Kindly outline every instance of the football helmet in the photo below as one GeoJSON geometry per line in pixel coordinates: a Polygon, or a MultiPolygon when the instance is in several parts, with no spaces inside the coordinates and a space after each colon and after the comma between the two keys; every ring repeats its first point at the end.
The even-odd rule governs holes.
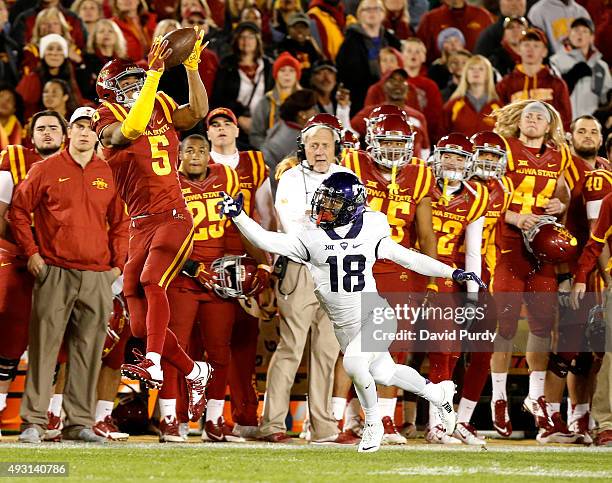
{"type": "Polygon", "coordinates": [[[496,179],[500,180],[505,173],[507,164],[507,156],[505,143],[503,138],[499,135],[491,131],[482,131],[473,135],[470,140],[473,146],[472,164],[469,176],[478,178],[482,180],[496,179]]]}
{"type": "Polygon", "coordinates": [[[544,263],[551,263],[556,264],[566,262],[575,257],[578,251],[578,243],[575,237],[561,224],[557,222],[555,217],[551,216],[541,216],[537,223],[530,229],[523,232],[524,241],[527,249],[535,258],[544,263]]]}
{"type": "Polygon", "coordinates": [[[364,186],[354,173],[344,172],[337,172],[328,177],[316,190],[311,203],[311,219],[320,227],[324,229],[330,229],[348,224],[355,220],[358,216],[364,212],[366,204],[366,191],[364,186]]]}
{"type": "Polygon", "coordinates": [[[409,116],[405,110],[397,106],[389,104],[384,104],[373,109],[365,119],[366,125],[366,129],[365,142],[367,146],[370,146],[372,141],[372,130],[375,125],[387,115],[398,115],[404,118],[409,123],[409,116]]]}
{"type": "Polygon", "coordinates": [[[434,174],[437,179],[446,179],[450,181],[462,181],[467,179],[470,172],[472,152],[472,144],[468,138],[462,134],[456,133],[452,133],[441,138],[436,145],[434,149],[433,160],[433,168],[434,174]],[[460,164],[453,160],[446,160],[442,158],[444,154],[458,155],[465,160],[460,164]]]}
{"type": "Polygon", "coordinates": [[[107,325],[106,332],[107,335],[104,343],[102,357],[103,358],[107,356],[119,342],[124,329],[129,323],[129,316],[126,302],[121,294],[113,296],[113,312],[107,325]]]}
{"type": "Polygon", "coordinates": [[[100,102],[104,100],[121,104],[131,108],[144,84],[146,76],[146,71],[130,61],[122,59],[114,59],[105,64],[102,68],[97,78],[96,85],[96,91],[100,102]],[[120,80],[130,76],[135,76],[137,80],[124,87],[120,87],[120,80]]]}
{"type": "Polygon", "coordinates": [[[342,140],[342,147],[345,149],[360,149],[360,142],[358,137],[351,130],[347,129],[344,133],[342,140]]]}
{"type": "Polygon", "coordinates": [[[234,255],[229,255],[215,259],[211,265],[211,271],[214,281],[213,290],[220,298],[243,298],[252,291],[258,263],[252,258],[242,255],[238,256],[234,255]]]}
{"type": "Polygon", "coordinates": [[[384,116],[374,124],[371,129],[371,137],[368,149],[371,153],[375,162],[387,168],[391,169],[394,165],[399,168],[403,167],[409,163],[413,154],[414,141],[415,133],[411,125],[407,122],[405,118],[396,114],[392,114],[384,116]],[[392,142],[401,143],[401,146],[393,147],[386,146],[386,142],[392,142]]]}

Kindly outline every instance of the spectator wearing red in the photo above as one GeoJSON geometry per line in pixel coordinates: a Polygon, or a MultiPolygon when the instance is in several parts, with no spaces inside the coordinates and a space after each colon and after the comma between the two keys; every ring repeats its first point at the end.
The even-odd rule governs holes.
{"type": "Polygon", "coordinates": [[[79,104],[83,104],[83,99],[77,85],[71,63],[68,57],[68,43],[64,38],[57,34],[49,34],[41,39],[39,49],[41,55],[41,59],[39,67],[22,78],[17,87],[17,91],[22,97],[24,101],[24,117],[27,119],[40,109],[43,87],[48,80],[55,78],[60,78],[67,82],[70,86],[79,104]]]}
{"type": "Polygon", "coordinates": [[[476,132],[493,130],[495,123],[495,119],[489,116],[493,111],[501,107],[495,88],[493,68],[487,58],[477,55],[470,58],[467,62],[458,86],[448,102],[444,106],[443,110],[444,116],[444,133],[459,132],[470,138],[476,132]]]}
{"type": "Polygon", "coordinates": [[[309,7],[307,13],[314,23],[315,28],[313,33],[323,55],[326,59],[335,61],[340,47],[344,40],[344,33],[346,22],[344,10],[344,4],[338,0],[310,0],[309,7]]]}
{"type": "Polygon", "coordinates": [[[438,34],[443,30],[450,27],[458,28],[463,34],[465,38],[465,45],[467,50],[472,51],[481,32],[494,22],[489,12],[483,8],[467,4],[465,0],[443,0],[443,5],[430,11],[423,15],[417,29],[417,35],[424,43],[428,52],[427,62],[430,63],[434,60],[439,57],[441,53],[437,43],[438,34]]]}
{"type": "Polygon", "coordinates": [[[412,38],[403,42],[402,47],[402,52],[405,69],[408,73],[409,77],[408,81],[416,90],[419,103],[419,110],[425,115],[429,129],[429,136],[434,143],[439,139],[442,121],[442,111],[443,101],[438,86],[431,79],[427,78],[424,69],[424,65],[427,55],[427,51],[425,46],[419,38],[412,38]]]}
{"type": "Polygon", "coordinates": [[[0,151],[4,150],[9,145],[17,145],[21,144],[22,138],[22,124],[20,120],[22,113],[22,101],[20,96],[11,85],[0,85],[0,151]]]}
{"type": "Polygon", "coordinates": [[[440,32],[438,36],[437,43],[438,47],[441,52],[441,56],[432,63],[428,70],[428,77],[436,83],[441,90],[447,86],[451,78],[451,74],[448,69],[447,65],[449,57],[452,53],[465,49],[465,39],[461,31],[453,27],[450,27],[440,32]]]}
{"type": "Polygon", "coordinates": [[[104,65],[112,59],[120,58],[122,59],[126,57],[126,40],[118,26],[110,19],[102,18],[95,23],[92,33],[88,38],[87,49],[83,57],[83,61],[76,71],[76,76],[82,95],[89,100],[94,101],[97,99],[96,87],[97,76],[104,65]]]}
{"type": "Polygon", "coordinates": [[[384,17],[384,8],[382,0],[361,0],[357,10],[358,23],[350,25],[347,29],[344,41],[337,55],[336,63],[338,70],[338,78],[350,92],[352,101],[350,114],[354,114],[363,107],[368,88],[381,78],[381,74],[378,59],[381,47],[391,46],[395,48],[400,48],[400,42],[388,31],[383,28],[382,24],[384,17]]]}
{"type": "Polygon", "coordinates": [[[40,60],[38,47],[41,38],[49,34],[57,34],[62,36],[68,42],[69,59],[78,65],[82,60],[82,55],[81,51],[74,43],[70,32],[71,28],[62,12],[57,7],[51,7],[42,10],[37,14],[34,25],[30,42],[24,47],[21,62],[21,72],[26,75],[37,67],[40,60]]]}
{"type": "Polygon", "coordinates": [[[396,38],[403,40],[414,36],[414,32],[410,24],[410,17],[408,7],[408,2],[404,0],[384,0],[384,5],[386,14],[383,24],[384,28],[393,32],[396,38]]]}
{"type": "Polygon", "coordinates": [[[127,59],[137,62],[144,59],[145,53],[148,52],[152,41],[152,35],[156,26],[156,19],[155,15],[149,12],[146,3],[135,0],[111,0],[111,6],[113,14],[112,20],[117,24],[123,33],[127,44],[127,59]]]}
{"type": "Polygon", "coordinates": [[[509,74],[514,68],[516,64],[520,63],[521,59],[519,51],[520,42],[524,32],[528,27],[528,23],[525,17],[508,17],[504,20],[503,27],[503,34],[501,43],[494,47],[488,57],[493,66],[498,72],[502,76],[509,74]]]}
{"type": "Polygon", "coordinates": [[[179,0],[178,13],[178,17],[184,19],[188,11],[202,11],[204,14],[204,18],[206,18],[210,24],[216,27],[219,27],[224,25],[226,11],[226,4],[225,0],[179,0]]]}
{"type": "Polygon", "coordinates": [[[524,33],[519,46],[521,61],[510,74],[504,76],[497,86],[497,91],[503,105],[519,100],[525,100],[529,99],[545,101],[551,104],[560,114],[565,130],[568,130],[572,119],[572,110],[567,85],[561,78],[556,76],[548,66],[543,65],[543,61],[547,54],[547,42],[544,33],[536,29],[529,29],[524,33]]]}
{"type": "Polygon", "coordinates": [[[77,0],[71,5],[70,10],[78,16],[81,20],[85,29],[86,37],[88,40],[93,34],[94,26],[99,19],[104,18],[104,15],[102,5],[98,0],[77,0]]]}
{"type": "Polygon", "coordinates": [[[85,49],[86,35],[84,26],[80,19],[72,12],[68,9],[62,6],[60,0],[39,0],[32,3],[32,7],[24,11],[17,16],[11,27],[11,35],[17,43],[23,46],[31,40],[32,35],[37,15],[41,10],[52,7],[56,7],[62,13],[70,27],[70,32],[73,40],[79,49],[85,49]]]}
{"type": "Polygon", "coordinates": [[[366,123],[365,119],[369,116],[372,110],[384,104],[390,104],[402,108],[407,114],[410,122],[417,132],[415,139],[415,146],[414,151],[416,156],[426,159],[429,151],[430,143],[427,126],[427,121],[422,113],[406,104],[405,100],[410,86],[408,82],[408,75],[406,71],[402,69],[398,69],[389,74],[383,85],[384,100],[380,103],[367,106],[357,113],[351,120],[351,128],[363,139],[366,133],[366,123]]]}

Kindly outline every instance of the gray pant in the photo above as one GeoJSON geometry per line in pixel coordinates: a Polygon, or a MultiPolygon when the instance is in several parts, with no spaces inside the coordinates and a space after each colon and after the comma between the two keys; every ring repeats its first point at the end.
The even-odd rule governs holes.
{"type": "Polygon", "coordinates": [[[96,388],[107,324],[112,310],[112,295],[111,286],[114,278],[112,273],[74,270],[47,265],[35,280],[29,336],[28,359],[28,371],[21,408],[22,428],[34,426],[41,432],[46,428],[49,402],[53,387],[53,377],[59,351],[64,339],[67,352],[67,366],[63,402],[63,408],[66,414],[64,433],[69,437],[76,437],[83,427],[92,427],[96,401],[96,388]]]}
{"type": "Polygon", "coordinates": [[[276,292],[280,317],[280,341],[270,361],[267,376],[266,400],[259,434],[263,436],[286,431],[285,420],[289,408],[291,388],[302,357],[305,345],[310,334],[310,352],[308,362],[308,405],[310,418],[312,441],[327,438],[339,432],[331,408],[331,397],[333,386],[335,363],[339,353],[339,347],[331,323],[314,295],[314,287],[311,275],[306,266],[290,261],[281,288],[283,293],[287,294],[287,299],[280,291],[277,283],[276,292]]]}
{"type": "Polygon", "coordinates": [[[609,352],[612,345],[612,290],[608,289],[605,293],[606,323],[606,352],[596,379],[596,387],[592,402],[592,416],[599,424],[599,431],[612,430],[612,352],[609,352]]]}

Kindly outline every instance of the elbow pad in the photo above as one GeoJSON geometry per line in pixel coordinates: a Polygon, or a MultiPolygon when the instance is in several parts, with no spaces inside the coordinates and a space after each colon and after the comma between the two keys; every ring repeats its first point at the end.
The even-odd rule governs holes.
{"type": "Polygon", "coordinates": [[[127,139],[134,140],[144,133],[151,117],[155,101],[155,97],[162,72],[150,70],[147,73],[146,79],[137,99],[121,126],[121,132],[127,139]]]}

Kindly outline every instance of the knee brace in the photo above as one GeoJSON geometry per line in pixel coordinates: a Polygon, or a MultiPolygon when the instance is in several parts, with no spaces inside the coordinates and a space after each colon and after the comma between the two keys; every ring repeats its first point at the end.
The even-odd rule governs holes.
{"type": "Polygon", "coordinates": [[[574,359],[573,364],[570,365],[569,370],[572,373],[577,376],[588,376],[593,365],[594,358],[592,353],[584,352],[580,352],[574,359]]]}
{"type": "Polygon", "coordinates": [[[566,378],[567,375],[570,368],[571,361],[556,353],[551,353],[549,356],[547,369],[554,373],[556,375],[561,378],[566,378]]]}
{"type": "Polygon", "coordinates": [[[388,386],[392,385],[391,382],[395,372],[395,367],[396,365],[388,352],[375,359],[370,365],[369,370],[376,383],[388,386]]]}
{"type": "Polygon", "coordinates": [[[345,354],[343,361],[343,367],[355,385],[364,389],[370,383],[372,377],[369,370],[369,363],[368,358],[356,356],[346,356],[345,354]]]}
{"type": "Polygon", "coordinates": [[[14,380],[17,374],[19,362],[19,359],[6,359],[0,357],[0,381],[10,381],[14,380]]]}
{"type": "Polygon", "coordinates": [[[543,353],[548,353],[550,350],[550,342],[551,340],[550,336],[542,337],[530,332],[528,336],[526,348],[526,352],[543,353]]]}

